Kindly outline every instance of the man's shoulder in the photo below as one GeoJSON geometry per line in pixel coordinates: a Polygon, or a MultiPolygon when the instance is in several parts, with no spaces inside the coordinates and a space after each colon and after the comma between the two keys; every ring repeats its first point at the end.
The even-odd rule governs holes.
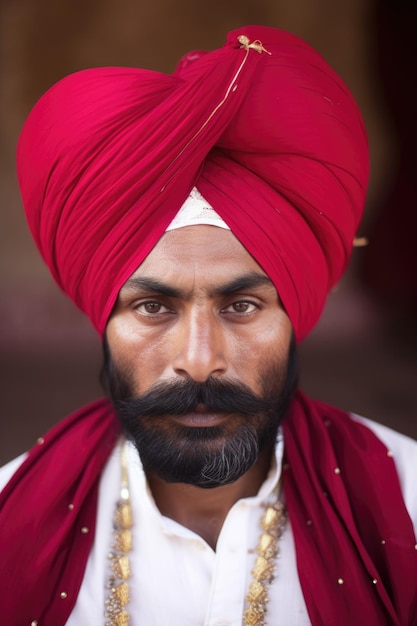
{"type": "Polygon", "coordinates": [[[393,429],[383,424],[357,414],[350,414],[350,416],[353,420],[361,423],[368,427],[386,446],[392,452],[394,456],[396,452],[402,454],[406,453],[409,460],[413,460],[417,462],[417,440],[416,440],[393,429]]]}
{"type": "Polygon", "coordinates": [[[417,532],[417,441],[384,425],[358,415],[352,413],[351,417],[353,420],[361,423],[368,427],[388,449],[394,460],[404,499],[411,518],[413,522],[416,534],[417,532]]]}
{"type": "Polygon", "coordinates": [[[6,464],[0,468],[0,493],[6,485],[17,470],[27,457],[27,453],[26,452],[13,459],[6,464]]]}
{"type": "MultiPolygon", "coordinates": [[[[353,413],[349,413],[344,410],[321,401],[306,396],[303,392],[299,392],[297,398],[306,414],[316,420],[319,426],[322,420],[326,426],[334,421],[337,426],[337,438],[339,449],[347,453],[345,447],[351,444],[356,447],[356,452],[364,455],[363,462],[373,463],[372,456],[367,455],[367,446],[371,445],[372,439],[365,435],[364,429],[370,431],[385,447],[389,457],[393,460],[405,503],[417,534],[417,441],[380,423],[353,413]]],[[[378,478],[384,483],[383,473],[378,478]]],[[[378,449],[371,446],[371,451],[378,449]]]]}
{"type": "Polygon", "coordinates": [[[44,472],[52,468],[54,472],[66,472],[69,464],[74,465],[73,450],[82,446],[83,454],[77,457],[81,468],[84,461],[93,455],[97,459],[98,465],[104,465],[119,435],[120,428],[110,403],[107,398],[100,398],[76,410],[58,422],[44,435],[39,439],[30,451],[19,456],[0,468],[0,490],[1,492],[26,460],[30,465],[28,471],[41,466],[44,472]]]}

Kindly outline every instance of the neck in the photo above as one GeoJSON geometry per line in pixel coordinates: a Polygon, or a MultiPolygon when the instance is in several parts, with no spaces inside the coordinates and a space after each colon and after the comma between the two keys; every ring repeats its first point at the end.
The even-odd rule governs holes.
{"type": "Polygon", "coordinates": [[[229,511],[238,500],[256,495],[265,479],[271,464],[272,450],[268,449],[263,452],[251,469],[232,484],[209,489],[205,489],[183,483],[167,483],[154,474],[147,474],[148,483],[158,508],[163,515],[172,519],[200,535],[214,550],[224,521],[229,511]]]}

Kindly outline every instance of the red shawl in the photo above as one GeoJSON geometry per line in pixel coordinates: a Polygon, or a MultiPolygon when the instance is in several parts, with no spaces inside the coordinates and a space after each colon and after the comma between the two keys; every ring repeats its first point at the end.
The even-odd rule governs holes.
{"type": "MultiPolygon", "coordinates": [[[[299,392],[284,424],[286,466],[283,483],[288,510],[294,534],[300,582],[313,626],[351,626],[355,623],[368,626],[415,626],[417,622],[417,554],[412,523],[405,507],[393,459],[388,455],[385,447],[368,428],[351,420],[347,414],[330,406],[310,400],[299,392]]],[[[102,470],[118,436],[119,428],[113,412],[107,401],[101,400],[73,414],[45,436],[44,443],[35,447],[0,495],[0,568],[2,584],[0,588],[1,619],[4,624],[20,626],[37,620],[40,626],[64,626],[76,601],[94,536],[98,486],[102,470]],[[86,535],[81,530],[84,526],[90,530],[86,535]],[[66,591],[66,599],[59,595],[66,591]]]]}

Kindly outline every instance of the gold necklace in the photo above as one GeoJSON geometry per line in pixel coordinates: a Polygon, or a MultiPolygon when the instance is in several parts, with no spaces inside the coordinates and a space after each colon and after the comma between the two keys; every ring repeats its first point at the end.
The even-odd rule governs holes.
{"type": "MultiPolygon", "coordinates": [[[[116,504],[113,525],[113,541],[112,548],[109,554],[110,572],[107,588],[107,598],[105,602],[105,626],[129,626],[129,614],[127,608],[130,596],[129,581],[131,574],[130,567],[129,554],[132,550],[132,527],[133,523],[129,488],[126,454],[126,443],[123,441],[121,448],[121,485],[120,496],[116,504]]],[[[276,563],[279,552],[279,541],[283,533],[287,518],[285,506],[278,500],[279,484],[276,490],[277,497],[276,501],[266,506],[260,522],[262,530],[257,547],[257,556],[254,567],[251,572],[252,578],[246,598],[248,606],[243,615],[243,626],[266,626],[267,607],[269,600],[269,587],[275,577],[276,563]]]]}
{"type": "Polygon", "coordinates": [[[110,568],[110,574],[108,582],[108,594],[105,604],[105,616],[107,620],[104,626],[129,626],[129,614],[126,608],[130,598],[129,579],[131,575],[130,569],[129,554],[132,550],[132,533],[131,529],[133,523],[129,488],[125,440],[121,446],[121,485],[120,496],[117,502],[113,522],[113,541],[112,548],[109,554],[110,568]]]}
{"type": "MultiPolygon", "coordinates": [[[[257,548],[257,558],[254,567],[251,572],[253,580],[250,584],[246,599],[248,603],[248,607],[245,611],[243,617],[243,622],[244,626],[265,626],[265,620],[267,613],[267,605],[269,601],[269,587],[275,577],[276,563],[279,552],[279,541],[283,533],[286,522],[286,510],[284,504],[277,499],[274,503],[268,505],[261,519],[261,527],[263,531],[260,536],[257,548]]],[[[279,489],[279,483],[276,491],[278,499],[279,489]]]]}

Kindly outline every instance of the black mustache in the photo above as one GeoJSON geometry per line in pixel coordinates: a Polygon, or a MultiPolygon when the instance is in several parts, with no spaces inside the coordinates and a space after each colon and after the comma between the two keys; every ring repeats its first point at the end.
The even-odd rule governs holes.
{"type": "Polygon", "coordinates": [[[218,413],[238,414],[249,417],[261,413],[268,413],[277,409],[277,402],[259,397],[247,386],[239,382],[219,380],[211,378],[203,383],[197,383],[191,379],[167,383],[158,383],[142,396],[132,397],[122,400],[116,400],[117,408],[121,415],[130,417],[134,414],[140,416],[155,417],[168,414],[174,416],[183,416],[197,410],[198,405],[203,405],[205,412],[218,413]]]}

